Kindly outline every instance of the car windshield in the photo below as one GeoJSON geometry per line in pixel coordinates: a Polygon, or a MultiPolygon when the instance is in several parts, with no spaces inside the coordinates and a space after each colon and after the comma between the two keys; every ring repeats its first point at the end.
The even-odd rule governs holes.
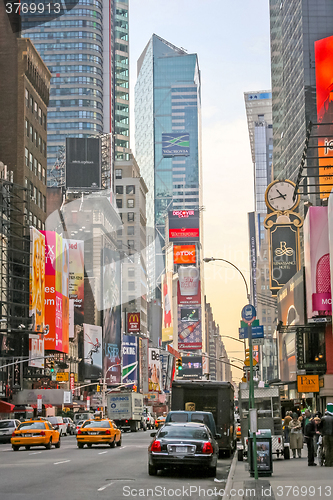
{"type": "Polygon", "coordinates": [[[84,423],[83,428],[110,428],[110,423],[107,421],[89,421],[84,423]]]}
{"type": "Polygon", "coordinates": [[[209,438],[208,434],[205,428],[195,427],[168,426],[163,428],[158,435],[159,438],[164,438],[171,439],[176,438],[187,439],[204,440],[208,440],[209,438]]]}
{"type": "Polygon", "coordinates": [[[42,422],[27,422],[20,424],[21,425],[17,428],[20,430],[37,429],[45,429],[45,424],[42,422]]]}
{"type": "Polygon", "coordinates": [[[3,428],[7,428],[14,427],[15,426],[14,422],[10,421],[5,421],[1,422],[0,420],[0,428],[5,429],[3,428]]]}
{"type": "Polygon", "coordinates": [[[170,422],[188,422],[188,414],[175,413],[170,415],[170,422]]]}

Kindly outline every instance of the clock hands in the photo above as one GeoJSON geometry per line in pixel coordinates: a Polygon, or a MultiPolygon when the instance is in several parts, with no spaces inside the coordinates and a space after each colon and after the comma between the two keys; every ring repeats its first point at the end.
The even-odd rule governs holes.
{"type": "Polygon", "coordinates": [[[283,195],[277,188],[277,192],[279,193],[280,197],[282,197],[284,200],[286,198],[286,194],[283,195]]]}

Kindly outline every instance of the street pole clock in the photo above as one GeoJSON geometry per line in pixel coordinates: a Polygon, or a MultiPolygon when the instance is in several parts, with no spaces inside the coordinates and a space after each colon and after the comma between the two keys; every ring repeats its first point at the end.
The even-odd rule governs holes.
{"type": "Polygon", "coordinates": [[[290,180],[275,180],[266,188],[265,199],[268,210],[268,214],[265,219],[264,226],[268,231],[270,270],[270,288],[273,295],[276,295],[279,290],[300,270],[300,241],[299,232],[303,222],[302,218],[295,210],[298,206],[300,202],[300,195],[295,192],[295,183],[290,180]]]}
{"type": "Polygon", "coordinates": [[[275,180],[268,186],[266,192],[265,197],[266,205],[273,211],[283,212],[286,211],[292,211],[296,209],[299,204],[300,200],[300,196],[298,193],[294,199],[295,185],[292,181],[288,180],[280,181],[282,180],[275,180]]]}

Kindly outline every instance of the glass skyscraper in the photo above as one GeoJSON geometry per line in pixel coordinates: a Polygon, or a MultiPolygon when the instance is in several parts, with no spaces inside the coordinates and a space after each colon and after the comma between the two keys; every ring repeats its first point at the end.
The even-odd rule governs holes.
{"type": "MultiPolygon", "coordinates": [[[[154,229],[162,249],[165,244],[165,227],[168,210],[189,209],[199,209],[202,203],[201,179],[201,106],[200,73],[197,54],[189,54],[183,49],[175,46],[154,34],[145,48],[138,61],[138,73],[135,88],[135,141],[136,159],[148,188],[147,201],[147,226],[154,229]],[[183,133],[189,133],[189,156],[164,157],[162,151],[162,134],[183,133]]],[[[155,251],[156,259],[148,259],[149,282],[155,287],[159,282],[164,269],[164,259],[155,251]]]]}
{"type": "Polygon", "coordinates": [[[117,1],[113,0],[80,0],[76,6],[65,14],[41,25],[33,16],[22,15],[22,35],[30,38],[52,74],[50,100],[48,111],[48,120],[47,181],[49,186],[58,184],[60,174],[53,167],[56,161],[60,147],[65,145],[65,137],[84,137],[104,133],[113,133],[114,157],[126,159],[129,154],[129,98],[128,23],[128,0],[117,1]]]}

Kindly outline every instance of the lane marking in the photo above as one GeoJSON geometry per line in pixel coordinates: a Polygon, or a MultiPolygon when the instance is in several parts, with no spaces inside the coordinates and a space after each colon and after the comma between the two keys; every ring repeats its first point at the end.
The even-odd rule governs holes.
{"type": "Polygon", "coordinates": [[[108,484],[107,485],[102,487],[97,490],[97,491],[101,491],[105,490],[105,489],[113,484],[113,482],[112,482],[108,484]]]}
{"type": "Polygon", "coordinates": [[[42,451],[39,451],[35,452],[29,453],[29,455],[34,455],[42,453],[42,451]]]}
{"type": "Polygon", "coordinates": [[[72,460],[64,460],[66,461],[62,461],[54,463],[54,465],[56,465],[69,462],[72,460]]]}
{"type": "Polygon", "coordinates": [[[102,451],[104,452],[100,452],[97,454],[104,454],[109,452],[107,451],[102,451]]]}

